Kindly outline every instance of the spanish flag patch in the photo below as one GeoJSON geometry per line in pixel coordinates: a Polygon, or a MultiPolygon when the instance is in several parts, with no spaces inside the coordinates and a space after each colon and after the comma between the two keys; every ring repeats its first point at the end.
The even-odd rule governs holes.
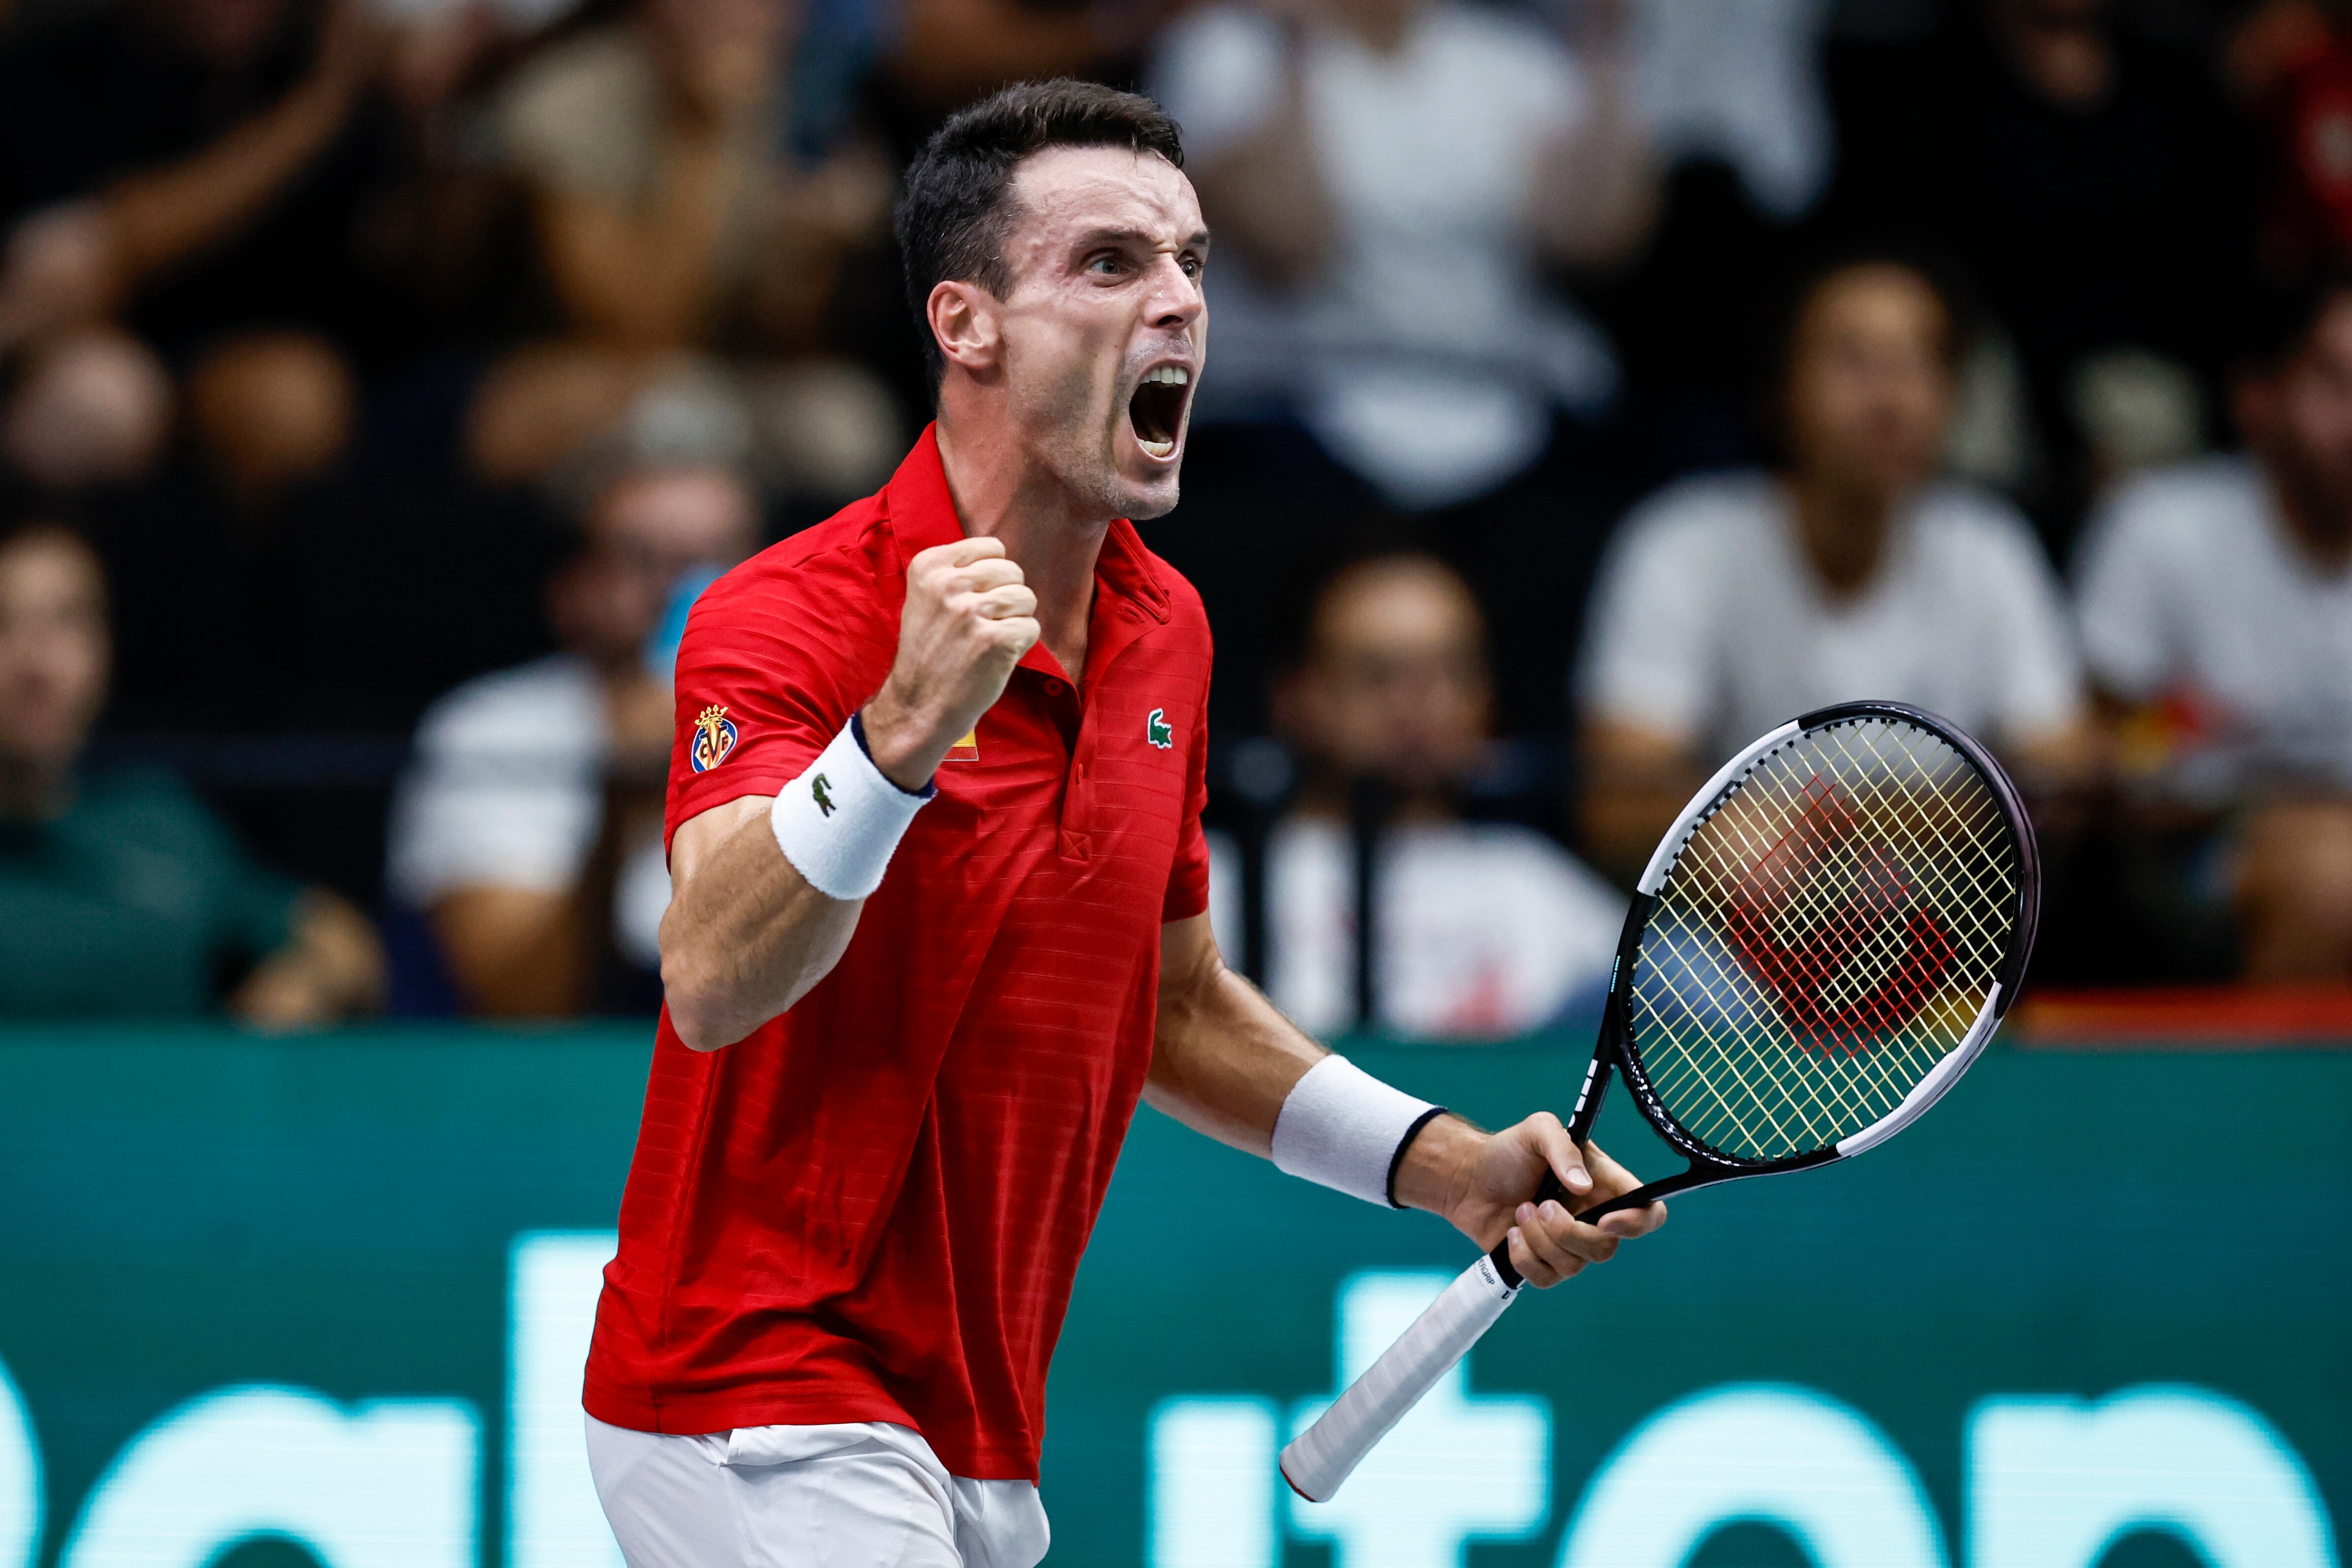
{"type": "Polygon", "coordinates": [[[954,743],[946,752],[943,760],[948,761],[967,761],[979,759],[976,727],[954,743]]]}

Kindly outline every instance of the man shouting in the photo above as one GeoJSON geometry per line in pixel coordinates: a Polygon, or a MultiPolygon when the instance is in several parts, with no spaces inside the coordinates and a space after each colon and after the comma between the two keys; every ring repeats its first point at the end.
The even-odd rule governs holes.
{"type": "Polygon", "coordinates": [[[949,120],[910,167],[897,226],[938,390],[938,417],[882,492],[751,559],[704,593],[677,658],[677,723],[667,815],[675,898],[660,932],[666,996],[644,1119],[585,1377],[589,1452],[601,1498],[632,1568],[821,1564],[830,1568],[1031,1568],[1048,1545],[1036,1485],[1048,1364],[1083,1250],[1139,1096],[1207,1134],[1370,1202],[1436,1211],[1485,1248],[1503,1237],[1526,1279],[1548,1286],[1658,1223],[1658,1208],[1589,1225],[1528,1201],[1548,1167],[1579,1197],[1630,1191],[1633,1180],[1545,1113],[1491,1134],[1381,1083],[1315,1044],[1221,962],[1209,929],[1202,826],[1211,639],[1198,595],[1143,546],[1130,520],[1171,510],[1207,334],[1202,280],[1209,246],[1174,124],[1149,99],[1070,81],[1016,86],[949,120]]]}

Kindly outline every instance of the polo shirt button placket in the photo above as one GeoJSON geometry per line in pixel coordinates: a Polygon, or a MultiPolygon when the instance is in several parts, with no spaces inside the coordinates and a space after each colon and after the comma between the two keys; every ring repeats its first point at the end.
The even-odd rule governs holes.
{"type": "Polygon", "coordinates": [[[1067,858],[1083,862],[1089,859],[1090,841],[1088,833],[1070,825],[1085,819],[1086,801],[1081,798],[1087,776],[1087,763],[1082,760],[1073,763],[1066,781],[1062,831],[1060,834],[1061,852],[1067,858]]]}

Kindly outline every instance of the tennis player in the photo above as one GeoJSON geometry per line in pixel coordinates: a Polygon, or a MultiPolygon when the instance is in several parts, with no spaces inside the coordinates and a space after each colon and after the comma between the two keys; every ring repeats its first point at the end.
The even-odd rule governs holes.
{"type": "Polygon", "coordinates": [[[1437,1212],[1483,1247],[1504,1237],[1528,1281],[1551,1285],[1662,1219],[1656,1208],[1588,1226],[1529,1199],[1548,1166],[1574,1195],[1630,1191],[1633,1179],[1543,1113],[1493,1134],[1377,1081],[1306,1037],[1221,961],[1209,930],[1202,827],[1211,640],[1197,594],[1144,548],[1129,520],[1170,511],[1207,335],[1202,281],[1209,244],[1172,122],[1150,100],[1080,83],[1019,85],[950,120],[914,161],[897,222],[938,385],[938,417],[882,492],[735,569],[699,601],[677,660],[678,718],[667,810],[675,898],[662,928],[666,994],[644,1118],[585,1377],[589,1458],[611,1524],[633,1568],[824,1563],[828,1568],[1030,1568],[1049,1542],[1036,1488],[1047,1370],[1079,1260],[1139,1096],[1196,1129],[1366,1202],[1437,1212]]]}

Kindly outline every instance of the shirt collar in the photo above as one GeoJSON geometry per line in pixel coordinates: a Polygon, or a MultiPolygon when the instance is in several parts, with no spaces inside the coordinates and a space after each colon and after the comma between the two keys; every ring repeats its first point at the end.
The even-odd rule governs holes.
{"type": "MultiPolygon", "coordinates": [[[[886,507],[902,572],[915,553],[965,537],[948,486],[933,425],[928,425],[885,488],[886,507]]],[[[1107,600],[1134,607],[1146,621],[1166,623],[1171,614],[1171,601],[1159,563],[1145,548],[1130,520],[1115,519],[1106,535],[1097,563],[1097,601],[1093,623],[1103,624],[1107,600]]],[[[1129,618],[1120,613],[1108,618],[1113,621],[1129,618]]]]}

